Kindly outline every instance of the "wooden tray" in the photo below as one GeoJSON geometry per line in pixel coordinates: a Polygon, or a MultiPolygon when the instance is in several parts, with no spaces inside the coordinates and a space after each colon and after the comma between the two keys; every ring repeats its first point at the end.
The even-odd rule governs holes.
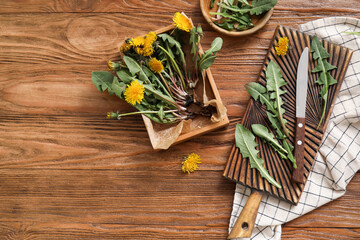
{"type": "MultiPolygon", "coordinates": [[[[244,185],[256,190],[268,193],[295,205],[298,203],[306,182],[300,184],[291,182],[292,167],[290,161],[281,159],[268,145],[263,143],[260,139],[256,138],[256,140],[259,145],[260,157],[265,160],[265,167],[278,183],[282,184],[282,189],[278,189],[270,184],[260,176],[259,172],[255,169],[251,169],[248,159],[243,159],[238,149],[233,145],[223,176],[228,179],[244,185]]],[[[308,177],[324,134],[334,102],[344,78],[352,53],[349,49],[335,45],[323,40],[324,47],[332,56],[327,60],[333,65],[338,67],[329,73],[339,82],[329,87],[329,93],[328,102],[325,119],[319,129],[316,129],[320,119],[322,108],[322,102],[319,94],[321,87],[315,83],[320,74],[311,72],[315,65],[310,52],[309,68],[308,91],[307,97],[306,112],[305,155],[305,180],[308,177]]],[[[266,68],[270,60],[275,61],[281,69],[283,77],[287,84],[285,87],[286,92],[282,97],[284,101],[284,107],[285,111],[284,118],[288,121],[287,125],[290,135],[290,141],[294,142],[295,100],[296,78],[297,67],[300,56],[305,47],[310,47],[312,37],[296,30],[281,26],[277,26],[263,65],[258,77],[257,81],[265,86],[265,74],[266,68]],[[277,56],[275,52],[275,45],[280,37],[288,37],[290,48],[285,57],[277,56]]],[[[255,101],[251,98],[248,104],[246,112],[242,120],[243,125],[250,129],[251,124],[256,123],[260,123],[269,126],[270,124],[267,119],[264,107],[257,101],[255,101]]]]}
{"type": "MultiPolygon", "coordinates": [[[[225,114],[224,118],[218,122],[213,122],[208,118],[203,117],[199,116],[192,119],[192,123],[188,126],[183,128],[180,134],[176,140],[171,145],[177,144],[185,141],[197,136],[203,135],[204,134],[226,126],[229,124],[229,120],[227,114],[225,114]]],[[[210,67],[204,71],[206,71],[205,87],[210,99],[216,99],[220,103],[222,103],[215,81],[211,72],[210,67]]],[[[144,123],[148,132],[149,137],[152,144],[154,148],[154,135],[169,128],[174,126],[174,124],[170,125],[164,124],[159,124],[154,122],[143,116],[144,123]]],[[[174,25],[169,25],[169,26],[156,30],[156,34],[159,34],[173,31],[175,27],[174,25]]],[[[190,56],[190,48],[188,52],[184,50],[186,56],[190,56]]],[[[199,45],[200,49],[199,51],[201,54],[204,52],[201,45],[199,45]]]]}

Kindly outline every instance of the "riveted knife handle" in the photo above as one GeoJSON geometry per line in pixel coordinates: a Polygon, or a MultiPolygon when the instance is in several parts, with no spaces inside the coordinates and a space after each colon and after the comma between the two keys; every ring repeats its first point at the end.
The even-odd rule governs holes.
{"type": "Polygon", "coordinates": [[[292,176],[292,180],[295,182],[299,183],[303,183],[305,178],[304,177],[304,164],[305,158],[304,160],[305,142],[305,118],[296,118],[296,122],[295,141],[295,150],[294,154],[296,160],[297,168],[293,170],[292,176]]]}

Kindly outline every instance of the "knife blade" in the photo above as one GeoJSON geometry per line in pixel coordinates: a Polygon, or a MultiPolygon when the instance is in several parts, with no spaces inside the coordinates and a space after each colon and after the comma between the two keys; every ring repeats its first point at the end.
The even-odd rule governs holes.
{"type": "Polygon", "coordinates": [[[303,183],[305,179],[304,172],[304,166],[305,136],[305,121],[306,103],[308,83],[308,70],[309,54],[309,50],[307,46],[303,51],[300,58],[297,70],[296,91],[296,119],[295,132],[294,155],[296,160],[297,168],[293,170],[292,179],[294,182],[303,183]]]}

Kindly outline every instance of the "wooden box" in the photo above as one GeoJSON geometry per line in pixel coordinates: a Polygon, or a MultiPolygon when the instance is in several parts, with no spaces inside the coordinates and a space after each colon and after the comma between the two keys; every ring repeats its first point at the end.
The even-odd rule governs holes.
{"type": "MultiPolygon", "coordinates": [[[[210,118],[198,116],[190,121],[182,121],[182,123],[170,124],[159,124],[152,121],[144,115],[142,116],[152,145],[154,149],[166,149],[175,144],[179,143],[215,130],[225,126],[229,124],[229,120],[225,111],[225,114],[220,121],[216,122],[212,122],[210,118]],[[178,136],[174,139],[173,138],[174,136],[178,136]],[[168,142],[170,138],[172,141],[168,142]]],[[[210,99],[216,99],[218,103],[222,104],[222,102],[217,88],[212,74],[209,67],[206,71],[206,75],[205,86],[206,92],[210,99]]],[[[174,29],[174,24],[155,31],[157,35],[158,34],[170,32],[174,29]]],[[[184,49],[184,53],[189,56],[190,52],[184,49]]],[[[204,84],[197,84],[197,89],[202,86],[204,84]]],[[[200,45],[200,47],[200,54],[204,53],[200,45]]]]}

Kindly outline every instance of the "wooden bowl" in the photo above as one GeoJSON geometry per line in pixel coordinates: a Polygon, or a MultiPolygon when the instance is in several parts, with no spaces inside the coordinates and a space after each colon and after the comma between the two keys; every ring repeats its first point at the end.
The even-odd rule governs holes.
{"type": "MultiPolygon", "coordinates": [[[[210,15],[210,12],[216,12],[219,5],[215,4],[214,3],[214,7],[211,9],[209,8],[210,4],[210,0],[200,0],[200,5],[202,13],[203,16],[210,26],[217,31],[226,35],[231,36],[244,36],[249,35],[254,33],[260,29],[265,26],[265,25],[273,14],[274,8],[271,9],[266,13],[259,16],[252,16],[252,21],[254,25],[254,27],[247,30],[239,31],[232,31],[226,30],[220,27],[215,24],[214,23],[211,18],[214,15],[210,15]]],[[[214,1],[218,3],[218,0],[214,1]]]]}

